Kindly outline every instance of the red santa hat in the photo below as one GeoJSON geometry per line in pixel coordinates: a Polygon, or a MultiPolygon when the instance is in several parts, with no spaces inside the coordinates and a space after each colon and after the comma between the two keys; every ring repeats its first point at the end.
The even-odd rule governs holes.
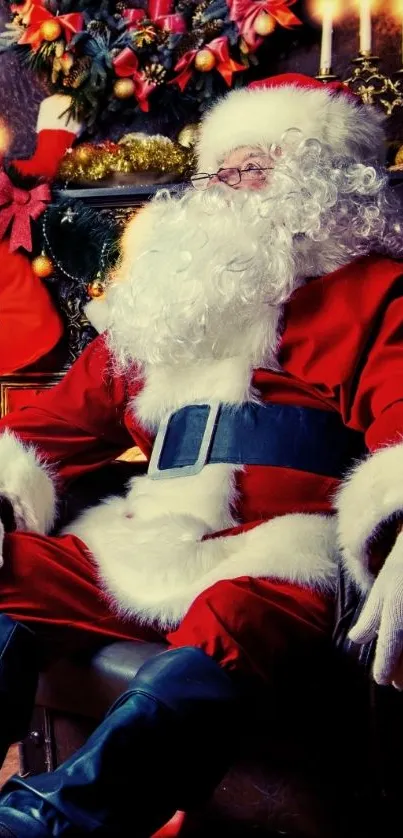
{"type": "MultiPolygon", "coordinates": [[[[50,352],[63,335],[63,324],[45,285],[33,272],[30,258],[25,251],[12,248],[13,222],[12,217],[0,244],[0,256],[2,268],[2,278],[0,290],[0,307],[2,314],[2,326],[0,332],[0,375],[10,373],[32,364],[50,352]]],[[[79,123],[69,118],[66,112],[71,101],[69,96],[56,94],[45,99],[40,105],[37,123],[37,142],[35,152],[29,160],[13,160],[10,167],[3,176],[5,182],[2,209],[8,214],[13,201],[24,205],[30,200],[27,187],[25,202],[23,189],[13,187],[13,168],[21,176],[38,178],[39,182],[52,180],[56,175],[61,158],[74,141],[81,128],[79,123]]]]}
{"type": "Polygon", "coordinates": [[[271,143],[280,144],[283,134],[290,128],[299,129],[306,138],[315,138],[331,146],[336,154],[348,155],[359,161],[373,159],[383,163],[385,156],[385,136],[383,126],[385,117],[372,106],[363,105],[360,99],[342,82],[334,82],[326,85],[316,79],[300,74],[289,73],[254,82],[248,87],[232,91],[209,111],[202,122],[198,145],[199,172],[216,172],[230,150],[244,146],[270,147],[271,143]]]}

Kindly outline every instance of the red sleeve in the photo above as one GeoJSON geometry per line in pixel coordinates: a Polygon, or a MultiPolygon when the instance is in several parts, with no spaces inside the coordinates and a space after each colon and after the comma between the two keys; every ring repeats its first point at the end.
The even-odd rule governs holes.
{"type": "Polygon", "coordinates": [[[347,424],[364,431],[367,447],[372,451],[389,444],[402,443],[403,435],[403,282],[398,280],[387,303],[374,324],[360,364],[356,371],[351,393],[347,395],[346,402],[350,402],[350,416],[347,424]]]}
{"type": "Polygon", "coordinates": [[[109,462],[128,448],[133,446],[134,442],[124,423],[124,413],[127,401],[126,383],[124,377],[113,374],[111,360],[102,334],[92,342],[73,365],[59,384],[34,398],[30,405],[7,415],[0,422],[0,432],[7,428],[13,431],[23,442],[32,443],[45,460],[55,466],[56,473],[64,480],[69,480],[109,462]]]}

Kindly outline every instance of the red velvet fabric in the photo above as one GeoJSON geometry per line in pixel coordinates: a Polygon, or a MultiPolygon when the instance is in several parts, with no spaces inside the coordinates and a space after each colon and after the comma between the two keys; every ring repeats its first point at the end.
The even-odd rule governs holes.
{"type": "Polygon", "coordinates": [[[95,565],[81,541],[76,536],[49,537],[28,533],[12,533],[5,536],[4,553],[4,566],[1,571],[0,611],[35,627],[54,642],[59,642],[64,651],[81,651],[92,644],[118,640],[159,641],[164,638],[173,646],[180,647],[188,645],[199,647],[225,667],[262,680],[272,679],[291,649],[296,654],[307,654],[321,645],[331,629],[333,609],[331,600],[318,593],[292,584],[244,578],[220,582],[197,598],[179,627],[168,634],[115,615],[99,585],[95,565]]]}
{"type": "Polygon", "coordinates": [[[50,351],[59,341],[63,333],[63,324],[44,284],[33,272],[30,260],[26,254],[19,251],[9,254],[9,243],[8,238],[0,242],[0,307],[1,317],[0,340],[0,375],[6,375],[32,364],[50,351]]]}
{"type": "MultiPolygon", "coordinates": [[[[364,433],[370,451],[401,439],[403,423],[403,366],[401,324],[403,317],[403,298],[393,294],[393,288],[402,271],[401,263],[373,256],[359,259],[324,278],[317,278],[298,289],[285,307],[284,318],[285,325],[280,350],[281,371],[255,370],[253,384],[263,400],[300,405],[339,412],[346,425],[364,433]]],[[[101,335],[87,348],[61,383],[32,401],[32,406],[0,420],[0,431],[8,426],[23,440],[34,444],[48,462],[54,465],[61,484],[113,459],[135,443],[149,456],[153,440],[137,419],[133,400],[143,385],[137,373],[119,377],[114,372],[104,339],[101,335]]],[[[247,466],[238,477],[238,521],[247,526],[286,513],[331,511],[337,480],[306,472],[271,467],[247,466]]]]}

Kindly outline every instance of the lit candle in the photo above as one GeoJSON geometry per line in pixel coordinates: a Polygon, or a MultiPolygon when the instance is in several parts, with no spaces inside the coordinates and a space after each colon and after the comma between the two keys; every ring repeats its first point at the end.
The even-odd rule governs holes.
{"type": "Polygon", "coordinates": [[[324,4],[322,16],[322,37],[321,44],[320,67],[320,71],[330,70],[332,65],[332,46],[333,24],[333,7],[331,3],[328,2],[324,4]]]}
{"type": "Polygon", "coordinates": [[[371,54],[371,0],[360,0],[360,52],[363,54],[371,54]]]}
{"type": "Polygon", "coordinates": [[[403,66],[403,0],[400,0],[396,7],[396,13],[399,17],[400,22],[401,20],[402,32],[402,68],[403,66]]]}

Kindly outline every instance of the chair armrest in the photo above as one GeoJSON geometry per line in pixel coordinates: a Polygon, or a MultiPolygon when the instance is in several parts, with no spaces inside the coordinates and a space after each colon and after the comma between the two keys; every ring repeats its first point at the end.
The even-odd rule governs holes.
{"type": "Polygon", "coordinates": [[[111,705],[127,687],[144,661],[169,648],[164,644],[133,641],[116,641],[105,646],[90,658],[83,660],[64,658],[58,660],[41,674],[36,699],[36,704],[46,708],[71,715],[75,714],[97,720],[102,718],[111,705]]]}

